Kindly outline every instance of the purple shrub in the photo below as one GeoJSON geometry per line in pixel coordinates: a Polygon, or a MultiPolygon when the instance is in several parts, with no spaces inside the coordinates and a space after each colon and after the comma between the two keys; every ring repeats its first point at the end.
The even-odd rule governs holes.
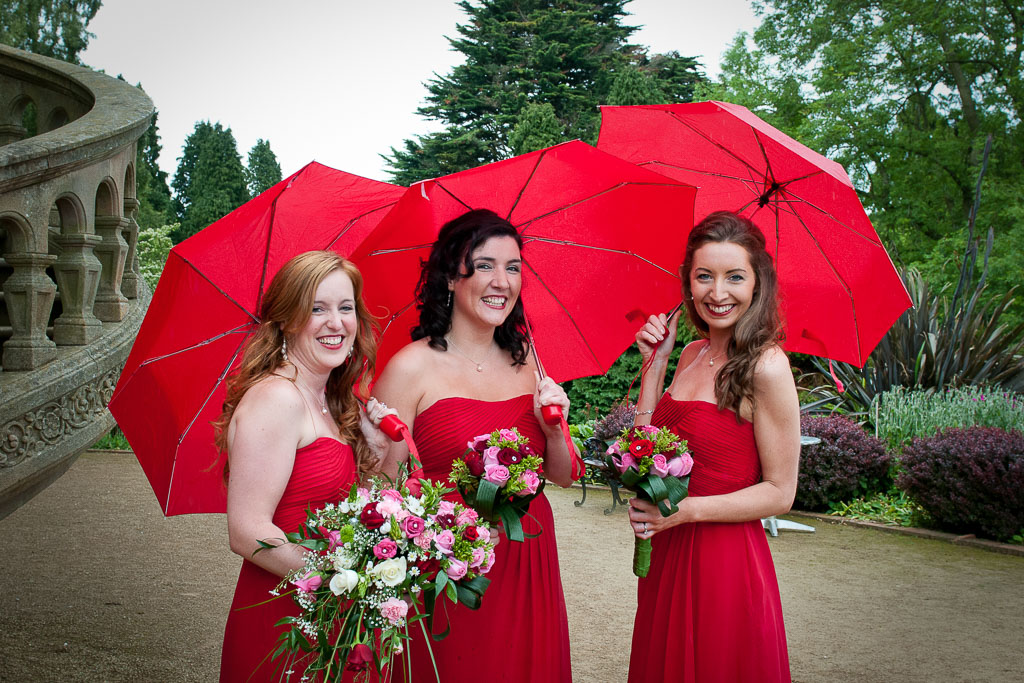
{"type": "Polygon", "coordinates": [[[1000,540],[1007,540],[1024,528],[1024,433],[990,427],[948,428],[936,436],[913,439],[900,456],[903,469],[896,484],[929,513],[939,527],[957,533],[972,533],[1000,540]]]}
{"type": "Polygon", "coordinates": [[[839,416],[817,417],[804,415],[801,419],[801,434],[820,438],[822,443],[801,448],[798,484],[794,506],[801,509],[823,511],[828,509],[830,503],[836,503],[888,489],[891,458],[882,440],[869,435],[855,422],[839,416]]]}

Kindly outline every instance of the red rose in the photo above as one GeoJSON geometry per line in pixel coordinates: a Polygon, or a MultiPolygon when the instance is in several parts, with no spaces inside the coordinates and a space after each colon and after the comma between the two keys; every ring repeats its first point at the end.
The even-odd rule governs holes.
{"type": "Polygon", "coordinates": [[[469,452],[464,456],[464,460],[466,463],[470,474],[477,477],[481,476],[484,472],[484,464],[480,455],[475,452],[469,452]]]}
{"type": "Polygon", "coordinates": [[[360,521],[367,529],[375,530],[381,527],[384,523],[385,519],[383,515],[376,510],[376,503],[371,502],[366,505],[360,514],[360,521]]]}
{"type": "Polygon", "coordinates": [[[464,539],[471,542],[475,542],[479,538],[479,534],[475,525],[470,525],[464,530],[462,535],[464,539]]]}
{"type": "Polygon", "coordinates": [[[653,455],[653,445],[651,441],[644,439],[638,439],[631,442],[629,447],[629,451],[636,459],[653,455]]]}
{"type": "Polygon", "coordinates": [[[431,559],[421,560],[415,564],[419,569],[421,575],[428,579],[435,577],[440,568],[440,563],[437,559],[429,558],[431,559]]]}
{"type": "Polygon", "coordinates": [[[507,467],[521,461],[522,457],[519,452],[511,448],[506,447],[499,450],[497,455],[497,459],[500,464],[507,467]]]}
{"type": "Polygon", "coordinates": [[[346,669],[353,672],[362,672],[367,670],[370,664],[374,662],[373,651],[365,644],[361,643],[354,646],[350,652],[348,657],[346,669]]]}
{"type": "Polygon", "coordinates": [[[522,445],[519,447],[522,457],[528,457],[537,455],[536,451],[527,443],[522,445]]]}
{"type": "Polygon", "coordinates": [[[440,526],[445,529],[448,529],[455,526],[455,520],[454,515],[450,514],[437,514],[434,521],[440,526]]]}

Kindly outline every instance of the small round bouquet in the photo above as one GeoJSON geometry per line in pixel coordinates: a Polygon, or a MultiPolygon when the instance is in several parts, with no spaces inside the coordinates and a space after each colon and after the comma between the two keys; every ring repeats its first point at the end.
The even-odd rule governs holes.
{"type": "MultiPolygon", "coordinates": [[[[291,594],[301,611],[299,616],[282,619],[277,625],[292,627],[280,637],[274,658],[287,654],[286,666],[291,670],[304,666],[306,675],[339,682],[346,671],[357,673],[357,678],[369,678],[371,666],[380,674],[389,669],[394,656],[403,652],[409,625],[419,622],[429,647],[424,618],[429,622],[437,599],[447,599],[477,610],[490,580],[484,577],[495,562],[491,527],[473,510],[441,498],[453,489],[441,487],[427,480],[418,481],[419,495],[413,495],[406,486],[395,487],[389,482],[373,478],[370,488],[353,488],[345,500],[308,513],[307,520],[297,533],[288,534],[288,541],[308,549],[303,569],[288,574],[274,594],[291,594]]],[[[275,545],[261,540],[262,549],[275,545]]]]}
{"type": "Polygon", "coordinates": [[[509,540],[521,542],[525,539],[521,521],[528,511],[529,503],[543,490],[542,460],[529,443],[529,439],[521,435],[516,428],[498,430],[478,436],[467,442],[467,451],[453,462],[449,478],[456,486],[463,499],[484,518],[491,521],[501,521],[509,540]]]}
{"type": "MultiPolygon", "coordinates": [[[[621,486],[636,493],[638,497],[657,505],[662,515],[666,517],[676,512],[678,503],[687,496],[689,474],[693,465],[692,457],[686,450],[688,444],[667,428],[659,428],[652,425],[643,425],[624,429],[619,437],[606,451],[604,469],[607,476],[619,482],[621,486]]],[[[637,539],[635,541],[633,571],[637,577],[645,577],[649,571],[651,547],[651,539],[637,539]]]]}

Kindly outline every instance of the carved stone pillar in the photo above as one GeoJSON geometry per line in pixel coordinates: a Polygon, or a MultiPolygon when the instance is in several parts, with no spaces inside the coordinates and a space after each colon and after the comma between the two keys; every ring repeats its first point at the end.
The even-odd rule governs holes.
{"type": "Polygon", "coordinates": [[[138,233],[140,228],[136,220],[140,203],[134,198],[126,198],[124,202],[124,209],[127,217],[121,222],[124,227],[123,234],[128,244],[128,248],[121,288],[121,292],[129,299],[136,299],[138,295],[138,285],[140,269],[138,261],[137,250],[138,233]]]}
{"type": "Polygon", "coordinates": [[[102,242],[101,236],[87,234],[53,235],[53,240],[61,249],[59,257],[54,265],[54,271],[61,296],[62,312],[54,323],[54,341],[59,345],[86,345],[102,334],[102,322],[92,313],[100,279],[101,265],[94,253],[94,248],[102,242]]]}
{"type": "Polygon", "coordinates": [[[53,281],[46,275],[45,269],[56,261],[57,257],[41,253],[11,253],[3,255],[6,262],[13,267],[13,272],[3,284],[4,299],[8,312],[13,333],[3,346],[2,364],[5,370],[29,370],[43,365],[56,357],[56,344],[46,337],[46,329],[57,288],[53,281]]]}
{"type": "Polygon", "coordinates": [[[104,322],[120,322],[128,311],[127,299],[122,295],[120,288],[123,275],[128,246],[122,235],[122,222],[119,216],[98,216],[95,221],[96,232],[102,239],[101,243],[95,247],[95,252],[102,265],[99,287],[94,308],[95,316],[104,322]]]}

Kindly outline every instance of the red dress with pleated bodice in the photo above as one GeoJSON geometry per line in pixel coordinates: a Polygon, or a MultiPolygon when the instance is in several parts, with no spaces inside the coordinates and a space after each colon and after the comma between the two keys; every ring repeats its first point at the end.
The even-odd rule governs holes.
{"type": "MultiPolygon", "coordinates": [[[[772,683],[791,680],[779,590],[771,555],[760,519],[739,523],[691,523],[678,525],[653,536],[650,573],[638,582],[638,607],[634,626],[629,675],[630,683],[657,681],[673,682],[772,683]]],[[[694,461],[689,487],[689,496],[724,495],[758,483],[762,477],[752,422],[738,422],[735,414],[703,401],[676,401],[666,392],[652,416],[652,425],[667,426],[688,442],[694,461]]]]}
{"type": "MultiPolygon", "coordinates": [[[[278,585],[280,578],[247,560],[243,561],[225,630],[221,663],[221,682],[257,682],[285,680],[281,668],[283,657],[271,662],[269,655],[277,646],[277,638],[287,629],[273,625],[285,616],[298,616],[300,611],[290,595],[264,602],[272,597],[269,592],[278,585]]],[[[285,532],[296,532],[306,519],[306,508],[316,509],[341,501],[357,478],[354,456],[351,447],[329,437],[321,437],[296,451],[292,473],[273,517],[273,523],[285,532]]],[[[287,680],[299,680],[300,672],[287,680]]]]}
{"type": "MultiPolygon", "coordinates": [[[[530,502],[529,516],[523,518],[524,533],[541,535],[518,544],[503,537],[496,550],[495,564],[487,575],[492,581],[483,598],[481,608],[476,611],[445,601],[451,632],[446,639],[431,644],[441,683],[477,680],[542,683],[571,682],[571,672],[567,617],[558,563],[553,516],[550,505],[543,493],[530,502]]],[[[526,395],[494,402],[454,397],[439,400],[415,417],[414,436],[427,478],[446,481],[453,461],[465,452],[470,438],[501,428],[516,428],[540,454],[544,452],[546,440],[533,412],[532,395],[526,395]]],[[[415,682],[437,681],[420,627],[411,628],[410,664],[415,682]]],[[[443,631],[445,620],[443,612],[436,617],[435,632],[443,631]]],[[[462,502],[454,492],[448,498],[462,502]]]]}

